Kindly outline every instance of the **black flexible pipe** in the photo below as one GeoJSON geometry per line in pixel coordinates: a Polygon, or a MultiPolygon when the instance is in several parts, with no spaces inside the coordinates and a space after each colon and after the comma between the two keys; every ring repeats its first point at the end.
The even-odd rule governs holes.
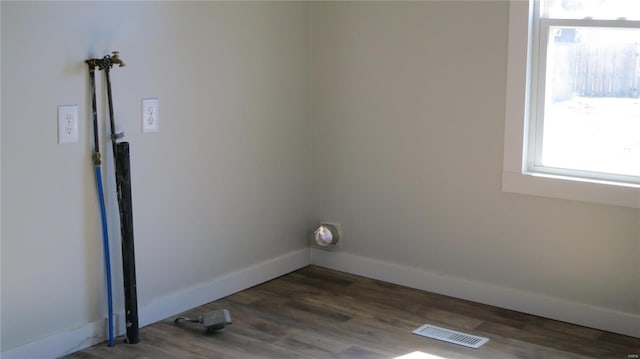
{"type": "Polygon", "coordinates": [[[119,206],[120,210],[121,237],[123,265],[123,271],[127,343],[134,344],[140,342],[139,333],[139,328],[137,304],[137,293],[133,228],[132,204],[131,195],[129,142],[121,142],[116,145],[116,180],[119,206]]]}

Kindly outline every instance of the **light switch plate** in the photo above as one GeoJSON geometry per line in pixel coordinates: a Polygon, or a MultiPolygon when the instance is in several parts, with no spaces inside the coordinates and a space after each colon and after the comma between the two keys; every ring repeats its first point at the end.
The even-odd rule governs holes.
{"type": "Polygon", "coordinates": [[[73,143],[78,143],[78,106],[73,105],[71,106],[58,106],[58,144],[73,143]]]}
{"type": "Polygon", "coordinates": [[[145,133],[159,132],[159,98],[144,98],[142,102],[142,132],[145,133]]]}

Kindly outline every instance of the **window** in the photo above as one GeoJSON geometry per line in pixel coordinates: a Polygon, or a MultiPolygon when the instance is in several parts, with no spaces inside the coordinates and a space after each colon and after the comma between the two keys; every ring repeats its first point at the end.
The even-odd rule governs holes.
{"type": "Polygon", "coordinates": [[[640,2],[623,0],[536,0],[534,4],[533,43],[531,70],[532,76],[528,136],[527,171],[634,184],[640,183],[640,22],[630,19],[640,19],[640,2]]]}
{"type": "Polygon", "coordinates": [[[509,48],[503,187],[505,191],[572,199],[640,208],[640,1],[618,0],[530,0],[530,2],[510,1],[509,48]]]}

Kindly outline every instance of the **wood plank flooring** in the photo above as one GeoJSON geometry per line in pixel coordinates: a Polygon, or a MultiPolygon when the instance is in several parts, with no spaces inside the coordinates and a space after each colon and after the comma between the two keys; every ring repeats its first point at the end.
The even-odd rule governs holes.
{"type": "Polygon", "coordinates": [[[203,306],[183,314],[190,317],[197,317],[211,310],[226,308],[232,313],[233,324],[220,331],[209,334],[198,324],[175,325],[172,317],[141,329],[141,342],[134,345],[122,344],[123,338],[119,338],[114,349],[103,343],[65,357],[69,359],[148,358],[369,358],[391,359],[416,352],[415,359],[552,359],[622,359],[637,358],[640,353],[640,339],[628,337],[426,292],[310,265],[300,270],[203,306]],[[489,342],[478,349],[471,349],[411,334],[412,330],[427,323],[489,338],[489,342]]]}

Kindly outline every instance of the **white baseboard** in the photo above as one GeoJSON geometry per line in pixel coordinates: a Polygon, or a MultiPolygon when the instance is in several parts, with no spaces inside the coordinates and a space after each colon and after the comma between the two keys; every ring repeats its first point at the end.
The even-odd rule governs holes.
{"type": "Polygon", "coordinates": [[[311,263],[316,265],[401,285],[463,299],[553,319],[607,331],[640,338],[640,315],[616,311],[608,309],[541,295],[448,276],[438,274],[406,266],[341,252],[328,252],[323,250],[311,249],[311,263]]]}
{"type": "MultiPolygon", "coordinates": [[[[309,249],[304,248],[216,278],[209,282],[158,298],[139,308],[139,322],[142,327],[248,288],[293,271],[308,265],[313,264],[410,287],[563,321],[640,338],[640,315],[631,314],[516,290],[441,275],[405,266],[341,252],[330,252],[311,248],[311,261],[309,257],[309,249]]],[[[0,357],[4,359],[25,358],[54,358],[77,351],[106,340],[106,320],[103,319],[70,329],[1,353],[0,357]]],[[[117,335],[124,334],[123,312],[116,316],[117,335]]]]}
{"type": "MultiPolygon", "coordinates": [[[[280,256],[216,278],[209,282],[185,289],[156,299],[145,305],[139,307],[139,325],[142,327],[251,287],[306,266],[310,264],[309,248],[293,251],[280,256]]],[[[0,358],[9,359],[56,358],[88,347],[107,340],[106,319],[102,319],[82,326],[51,335],[45,338],[0,353],[0,358]]],[[[116,313],[115,324],[117,335],[125,334],[124,313],[116,313]]]]}
{"type": "Polygon", "coordinates": [[[159,298],[144,306],[139,318],[140,326],[145,326],[166,318],[224,297],[299,269],[310,264],[310,254],[308,248],[304,248],[280,256],[216,278],[210,282],[182,290],[173,294],[159,298]]]}

